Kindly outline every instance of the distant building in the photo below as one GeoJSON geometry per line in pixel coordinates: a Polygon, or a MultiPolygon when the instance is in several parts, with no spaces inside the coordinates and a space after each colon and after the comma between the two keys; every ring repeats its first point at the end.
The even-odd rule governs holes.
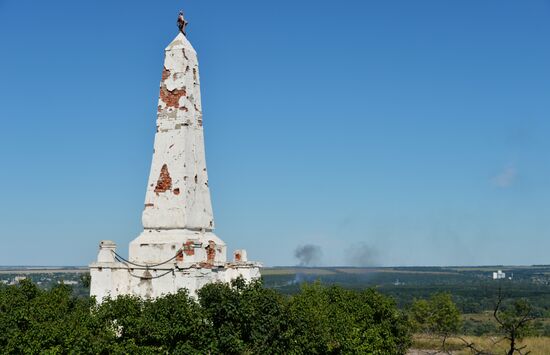
{"type": "Polygon", "coordinates": [[[395,279],[397,280],[392,284],[395,286],[400,286],[406,284],[403,282],[399,281],[399,279],[395,279]]]}
{"type": "Polygon", "coordinates": [[[78,283],[78,281],[70,280],[62,280],[57,282],[60,284],[63,283],[63,284],[68,285],[77,285],[78,283]]]}
{"type": "Polygon", "coordinates": [[[498,272],[493,272],[493,274],[492,278],[495,280],[504,279],[506,278],[506,274],[500,270],[496,271],[498,272]]]}
{"type": "Polygon", "coordinates": [[[11,285],[15,285],[19,283],[27,278],[26,276],[17,276],[8,284],[11,285]]]}

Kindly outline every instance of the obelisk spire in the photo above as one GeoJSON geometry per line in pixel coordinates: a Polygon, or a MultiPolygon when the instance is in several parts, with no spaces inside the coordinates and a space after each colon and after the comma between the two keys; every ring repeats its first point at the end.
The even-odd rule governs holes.
{"type": "Polygon", "coordinates": [[[155,136],[154,151],[142,219],[144,229],[175,229],[212,230],[214,226],[205,159],[199,74],[197,55],[191,44],[184,35],[186,22],[181,12],[178,21],[180,32],[165,50],[165,59],[160,88],[157,117],[157,131],[155,136]]]}

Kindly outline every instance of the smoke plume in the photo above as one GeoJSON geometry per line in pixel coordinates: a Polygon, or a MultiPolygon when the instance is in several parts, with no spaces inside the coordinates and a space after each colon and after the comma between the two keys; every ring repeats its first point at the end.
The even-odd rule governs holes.
{"type": "Polygon", "coordinates": [[[347,263],[352,266],[362,267],[369,266],[375,266],[378,262],[378,252],[375,248],[370,246],[363,242],[352,245],[347,251],[347,263]]]}
{"type": "Polygon", "coordinates": [[[299,262],[299,266],[308,266],[317,265],[320,263],[322,256],[322,252],[320,247],[316,245],[310,244],[305,244],[307,245],[300,246],[295,249],[294,254],[295,258],[297,258],[299,262]]]}

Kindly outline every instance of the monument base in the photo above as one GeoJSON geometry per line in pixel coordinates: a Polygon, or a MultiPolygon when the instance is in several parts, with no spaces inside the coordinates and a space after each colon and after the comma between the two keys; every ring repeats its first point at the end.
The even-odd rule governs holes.
{"type": "Polygon", "coordinates": [[[260,277],[260,264],[246,261],[246,250],[237,250],[234,254],[234,261],[226,262],[226,244],[212,232],[184,230],[146,230],[130,244],[130,254],[128,261],[116,253],[116,244],[111,241],[101,241],[97,262],[89,264],[91,277],[90,293],[99,302],[108,297],[115,298],[122,295],[132,295],[144,298],[156,298],[163,295],[175,293],[182,289],[187,289],[190,295],[195,297],[198,290],[208,283],[217,282],[228,282],[239,277],[249,282],[260,277]]]}

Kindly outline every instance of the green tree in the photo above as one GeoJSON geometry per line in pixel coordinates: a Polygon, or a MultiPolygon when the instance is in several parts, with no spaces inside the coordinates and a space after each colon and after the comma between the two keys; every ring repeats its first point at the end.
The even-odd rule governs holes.
{"type": "Polygon", "coordinates": [[[288,313],[290,317],[290,325],[287,337],[291,340],[290,352],[296,354],[405,354],[411,342],[408,322],[405,316],[397,310],[392,300],[371,289],[361,292],[346,290],[340,287],[323,287],[319,282],[311,285],[303,285],[301,291],[292,297],[288,306],[288,313]]]}
{"type": "Polygon", "coordinates": [[[108,343],[113,340],[112,336],[92,315],[90,310],[94,302],[89,298],[77,298],[72,295],[72,289],[64,285],[58,285],[47,291],[39,288],[28,280],[24,280],[18,285],[0,289],[0,351],[5,354],[22,353],[27,354],[50,353],[71,353],[94,354],[101,353],[108,343]]]}
{"type": "Polygon", "coordinates": [[[532,332],[532,321],[535,319],[532,308],[528,301],[521,299],[513,301],[508,307],[502,307],[502,300],[503,300],[501,291],[499,288],[499,295],[497,303],[495,307],[493,315],[500,327],[500,331],[503,333],[504,337],[510,344],[507,354],[512,355],[516,353],[521,354],[524,349],[525,351],[526,346],[519,346],[517,341],[519,341],[532,332]]]}
{"type": "Polygon", "coordinates": [[[200,305],[204,312],[207,321],[212,327],[213,334],[211,347],[213,352],[228,354],[257,353],[266,354],[276,354],[285,353],[287,349],[287,343],[283,336],[286,328],[286,317],[283,297],[275,291],[263,287],[261,281],[257,281],[247,284],[241,279],[236,279],[231,284],[223,283],[215,283],[204,286],[198,293],[200,305]]]}
{"type": "Polygon", "coordinates": [[[416,330],[428,333],[436,334],[444,336],[449,336],[458,332],[462,324],[460,312],[449,293],[436,293],[427,300],[415,300],[412,305],[409,313],[413,324],[416,330]]]}
{"type": "Polygon", "coordinates": [[[409,315],[412,323],[415,330],[423,333],[440,337],[442,341],[442,350],[446,352],[446,342],[449,337],[457,334],[460,329],[462,324],[460,312],[449,293],[435,293],[427,300],[415,300],[410,308],[409,315]]]}
{"type": "Polygon", "coordinates": [[[85,272],[87,273],[83,273],[80,277],[80,283],[84,289],[89,289],[91,284],[91,276],[89,272],[85,272]]]}
{"type": "Polygon", "coordinates": [[[297,295],[288,298],[273,290],[264,288],[261,281],[246,283],[240,278],[230,284],[220,283],[206,285],[198,293],[198,301],[183,291],[152,300],[126,296],[104,300],[99,306],[91,297],[75,297],[71,288],[65,285],[58,285],[49,290],[42,290],[27,279],[16,286],[0,286],[0,354],[159,354],[326,354],[404,354],[410,343],[409,325],[407,319],[397,309],[391,299],[373,290],[358,292],[336,287],[325,287],[319,284],[305,285],[297,295]]]}
{"type": "Polygon", "coordinates": [[[161,353],[194,354],[204,353],[208,347],[210,330],[209,325],[204,322],[204,317],[199,305],[183,290],[175,294],[171,294],[154,300],[142,300],[138,298],[125,296],[103,302],[97,309],[95,314],[116,336],[116,340],[109,350],[113,352],[124,353],[161,353]]]}

